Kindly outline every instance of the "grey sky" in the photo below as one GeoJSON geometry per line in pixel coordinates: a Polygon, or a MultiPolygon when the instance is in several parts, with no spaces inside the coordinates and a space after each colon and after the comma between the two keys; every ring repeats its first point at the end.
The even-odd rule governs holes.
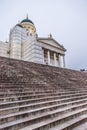
{"type": "Polygon", "coordinates": [[[11,28],[20,21],[24,19],[25,18],[27,13],[28,13],[29,17],[34,23],[36,27],[38,35],[42,37],[47,37],[50,32],[56,40],[57,40],[61,45],[62,43],[67,50],[66,55],[66,64],[67,68],[76,69],[83,69],[83,68],[87,69],[87,62],[86,58],[87,54],[87,0],[0,0],[0,39],[1,41],[5,41],[8,40],[9,32],[10,28],[11,28]]]}

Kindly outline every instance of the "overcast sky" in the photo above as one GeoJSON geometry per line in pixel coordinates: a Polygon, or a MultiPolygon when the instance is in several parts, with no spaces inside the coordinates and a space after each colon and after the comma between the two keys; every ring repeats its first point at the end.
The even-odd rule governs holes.
{"type": "Polygon", "coordinates": [[[0,0],[0,41],[8,41],[9,37],[9,32],[10,28],[11,28],[20,21],[26,18],[26,16],[27,12],[30,20],[31,19],[34,23],[36,27],[37,31],[39,37],[46,37],[51,33],[54,39],[58,41],[59,43],[65,45],[63,46],[67,49],[66,56],[66,67],[68,68],[80,70],[78,69],[87,69],[87,58],[86,60],[87,52],[87,0],[0,0]]]}

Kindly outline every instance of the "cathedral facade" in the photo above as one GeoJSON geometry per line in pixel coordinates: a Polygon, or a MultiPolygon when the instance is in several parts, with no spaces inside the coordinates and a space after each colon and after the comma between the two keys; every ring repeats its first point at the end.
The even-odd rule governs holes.
{"type": "Polygon", "coordinates": [[[26,19],[23,20],[19,23],[14,26],[10,31],[9,38],[9,42],[0,42],[0,56],[11,58],[27,61],[43,64],[46,64],[58,67],[65,67],[65,53],[66,49],[61,45],[53,38],[51,34],[47,37],[46,38],[40,37],[38,37],[36,30],[36,28],[34,24],[27,16],[26,19]]]}

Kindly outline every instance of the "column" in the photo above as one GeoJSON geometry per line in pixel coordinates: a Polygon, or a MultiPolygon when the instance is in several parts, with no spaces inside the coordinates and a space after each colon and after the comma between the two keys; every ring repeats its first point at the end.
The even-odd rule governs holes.
{"type": "Polygon", "coordinates": [[[50,51],[48,49],[47,53],[48,57],[48,63],[50,66],[50,51]]]}
{"type": "Polygon", "coordinates": [[[59,53],[59,67],[61,67],[61,55],[59,53]]]}
{"type": "Polygon", "coordinates": [[[65,55],[63,55],[63,67],[65,67],[65,55]]]}
{"type": "Polygon", "coordinates": [[[54,54],[54,65],[57,66],[56,55],[55,51],[54,54]]]}

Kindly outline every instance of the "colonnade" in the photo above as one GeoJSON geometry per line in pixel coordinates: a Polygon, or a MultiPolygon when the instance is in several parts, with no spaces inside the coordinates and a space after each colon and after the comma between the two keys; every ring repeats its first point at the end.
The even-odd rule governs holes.
{"type": "Polygon", "coordinates": [[[43,63],[46,64],[60,67],[65,67],[65,55],[55,52],[53,52],[50,50],[43,49],[43,63]],[[52,55],[54,57],[51,57],[51,53],[52,55]]]}

